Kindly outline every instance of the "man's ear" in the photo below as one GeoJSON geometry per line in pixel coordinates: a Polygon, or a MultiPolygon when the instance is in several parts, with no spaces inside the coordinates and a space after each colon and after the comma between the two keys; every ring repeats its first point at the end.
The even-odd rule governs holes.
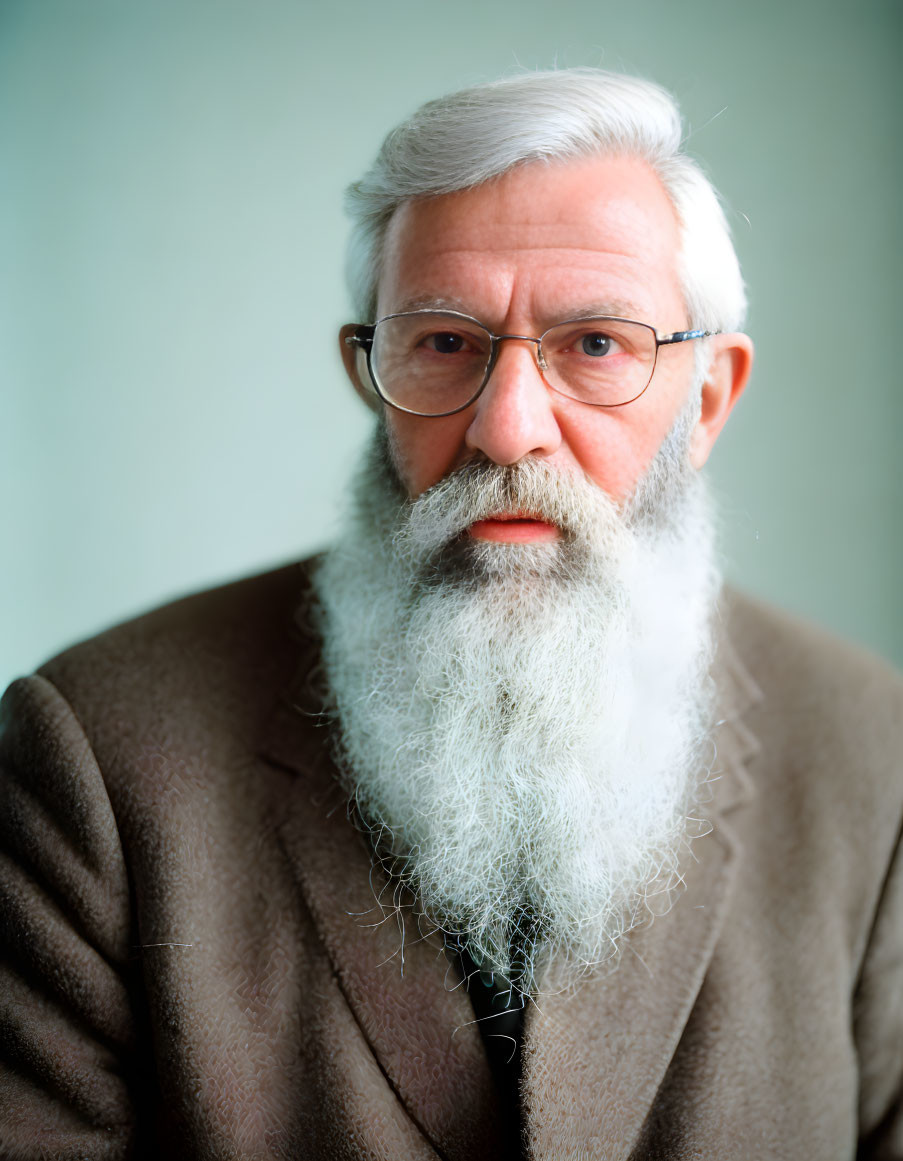
{"type": "Polygon", "coordinates": [[[702,389],[700,418],[691,438],[690,449],[690,460],[694,468],[699,469],[704,465],[722,429],[748,381],[753,361],[753,344],[748,335],[741,333],[726,333],[713,336],[708,340],[711,361],[702,389]]]}
{"type": "Polygon", "coordinates": [[[355,343],[347,341],[356,333],[357,328],[355,324],[347,324],[340,329],[339,336],[340,349],[345,370],[357,393],[369,408],[380,414],[384,408],[372,384],[367,365],[366,351],[355,343]]]}

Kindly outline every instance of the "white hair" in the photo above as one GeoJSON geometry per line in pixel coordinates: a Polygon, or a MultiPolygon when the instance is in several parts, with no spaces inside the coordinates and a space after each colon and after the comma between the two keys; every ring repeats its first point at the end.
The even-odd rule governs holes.
{"type": "Polygon", "coordinates": [[[658,176],[677,214],[682,236],[681,281],[690,326],[715,332],[740,329],[747,309],[743,280],[718,195],[696,161],[681,150],[682,136],[679,108],[666,90],[648,81],[589,67],[523,74],[468,88],[425,104],[387,136],[370,170],[346,190],[346,208],[353,221],[346,271],[353,302],[361,320],[375,320],[377,290],[387,229],[394,212],[408,199],[446,194],[475,187],[527,162],[555,162],[594,156],[630,156],[646,161],[658,176]]]}

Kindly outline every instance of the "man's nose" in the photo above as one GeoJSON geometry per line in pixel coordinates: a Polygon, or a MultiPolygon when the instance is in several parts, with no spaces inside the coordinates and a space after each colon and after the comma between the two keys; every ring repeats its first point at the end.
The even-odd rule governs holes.
{"type": "Polygon", "coordinates": [[[510,465],[530,455],[548,457],[555,453],[561,445],[562,437],[554,411],[552,396],[540,373],[536,358],[535,344],[508,338],[503,344],[489,381],[474,406],[474,416],[465,436],[465,443],[471,450],[480,451],[497,464],[510,465]]]}

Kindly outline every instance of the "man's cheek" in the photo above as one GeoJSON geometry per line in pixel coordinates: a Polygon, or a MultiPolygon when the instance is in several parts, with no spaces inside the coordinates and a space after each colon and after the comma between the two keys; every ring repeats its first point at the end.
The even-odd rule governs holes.
{"type": "Polygon", "coordinates": [[[415,498],[446,476],[449,472],[462,465],[468,457],[464,437],[465,425],[455,416],[439,419],[429,419],[397,413],[387,419],[390,453],[399,478],[411,498],[415,498]]]}

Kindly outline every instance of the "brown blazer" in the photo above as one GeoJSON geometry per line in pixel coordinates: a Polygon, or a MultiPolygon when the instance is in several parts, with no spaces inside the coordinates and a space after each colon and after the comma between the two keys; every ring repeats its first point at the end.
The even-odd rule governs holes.
{"type": "MultiPolygon", "coordinates": [[[[303,580],[296,566],[179,602],[82,644],[11,687],[2,705],[0,833],[0,1158],[440,1158],[456,1161],[503,1156],[496,1093],[469,1001],[440,950],[415,938],[409,921],[377,921],[366,844],[349,823],[334,778],[316,696],[315,643],[291,624],[303,580]]],[[[903,1158],[903,878],[892,862],[901,822],[901,683],[881,664],[746,599],[726,597],[716,675],[720,698],[710,835],[693,844],[684,893],[671,913],[630,935],[618,969],[586,982],[577,994],[548,997],[526,1015],[522,1093],[529,1157],[540,1158],[903,1158]]]]}

